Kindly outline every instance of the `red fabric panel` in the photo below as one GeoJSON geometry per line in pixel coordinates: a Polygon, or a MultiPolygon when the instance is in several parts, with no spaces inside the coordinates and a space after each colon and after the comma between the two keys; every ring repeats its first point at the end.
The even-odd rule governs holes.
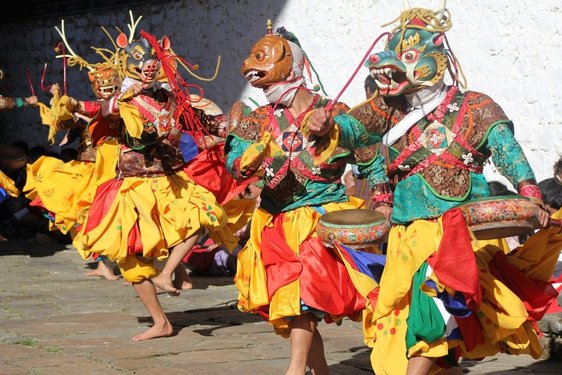
{"type": "Polygon", "coordinates": [[[88,125],[88,130],[92,142],[96,147],[100,144],[108,137],[118,137],[119,133],[117,129],[111,126],[111,121],[110,121],[104,117],[99,113],[92,119],[88,125]]]}
{"type": "Polygon", "coordinates": [[[474,311],[470,315],[464,318],[456,316],[454,317],[459,329],[463,339],[463,341],[468,351],[470,351],[478,345],[481,345],[485,343],[483,332],[483,328],[480,323],[474,311]]]}
{"type": "Polygon", "coordinates": [[[554,300],[559,294],[550,283],[534,279],[530,279],[521,271],[509,263],[508,259],[506,255],[498,251],[496,252],[489,265],[491,273],[503,283],[519,297],[523,302],[528,312],[530,317],[536,320],[540,320],[546,312],[554,300]]]}
{"type": "Polygon", "coordinates": [[[351,315],[365,308],[365,301],[356,290],[345,266],[337,257],[336,253],[331,249],[325,247],[320,239],[316,237],[307,239],[300,247],[300,258],[303,265],[303,269],[300,278],[301,298],[307,305],[334,315],[351,315]]]}
{"type": "Polygon", "coordinates": [[[37,195],[29,204],[29,206],[33,207],[37,207],[42,209],[47,210],[42,201],[40,197],[38,196],[37,195]]]}
{"type": "Polygon", "coordinates": [[[87,233],[99,225],[99,224],[106,214],[116,196],[123,181],[121,180],[112,179],[98,186],[95,196],[89,211],[84,233],[87,233]]]}
{"type": "Polygon", "coordinates": [[[303,266],[290,247],[286,243],[282,227],[282,220],[278,220],[283,215],[279,215],[275,220],[278,224],[271,228],[265,228],[262,232],[262,240],[261,244],[262,258],[266,271],[269,299],[281,287],[296,280],[299,276],[302,270],[303,266]]]}
{"type": "Polygon", "coordinates": [[[478,270],[474,253],[471,245],[471,241],[467,226],[463,215],[460,209],[453,209],[448,211],[444,214],[442,219],[443,225],[443,235],[437,252],[430,257],[428,261],[441,283],[463,294],[469,307],[473,310],[477,310],[482,298],[478,275],[478,270]]]}
{"type": "Polygon", "coordinates": [[[282,226],[283,214],[276,217],[272,228],[265,228],[262,232],[262,240],[261,244],[262,258],[266,270],[269,298],[281,287],[299,279],[300,287],[300,298],[307,306],[335,315],[353,315],[365,308],[365,301],[355,289],[347,270],[334,251],[325,247],[319,238],[308,238],[301,244],[298,258],[286,242],[282,226]]]}
{"type": "Polygon", "coordinates": [[[128,240],[127,249],[129,255],[138,254],[142,254],[143,250],[143,246],[138,221],[137,221],[131,230],[128,235],[128,240]]]}
{"type": "Polygon", "coordinates": [[[226,167],[223,144],[202,151],[184,167],[183,171],[199,185],[205,188],[215,195],[218,203],[224,204],[245,190],[246,186],[258,179],[255,178],[237,182],[228,171],[226,167]]]}
{"type": "Polygon", "coordinates": [[[84,106],[84,109],[88,117],[92,117],[98,113],[100,111],[101,107],[101,103],[98,101],[85,101],[83,102],[84,106]]]}

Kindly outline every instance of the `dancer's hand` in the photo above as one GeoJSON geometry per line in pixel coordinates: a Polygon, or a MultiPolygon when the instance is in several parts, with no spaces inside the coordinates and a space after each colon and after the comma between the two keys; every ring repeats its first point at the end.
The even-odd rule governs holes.
{"type": "Polygon", "coordinates": [[[541,207],[539,207],[538,212],[538,218],[539,224],[541,228],[545,228],[545,227],[549,226],[550,216],[548,212],[541,207]]]}
{"type": "Polygon", "coordinates": [[[144,89],[143,84],[139,82],[133,84],[126,90],[128,91],[133,95],[131,96],[136,96],[140,94],[144,89]]]}
{"type": "Polygon", "coordinates": [[[27,105],[34,106],[36,106],[38,102],[38,100],[37,96],[34,95],[26,98],[25,99],[25,103],[26,101],[27,105]]]}
{"type": "Polygon", "coordinates": [[[384,205],[383,205],[376,207],[374,210],[384,215],[385,219],[390,222],[390,220],[392,212],[392,207],[384,205]]]}
{"type": "Polygon", "coordinates": [[[49,93],[53,96],[58,95],[58,94],[60,91],[60,87],[58,83],[53,83],[49,89],[49,93]]]}
{"type": "Polygon", "coordinates": [[[324,108],[318,108],[313,110],[308,119],[307,126],[309,131],[313,134],[319,137],[322,137],[328,133],[332,125],[329,120],[329,116],[328,111],[324,108]]]}

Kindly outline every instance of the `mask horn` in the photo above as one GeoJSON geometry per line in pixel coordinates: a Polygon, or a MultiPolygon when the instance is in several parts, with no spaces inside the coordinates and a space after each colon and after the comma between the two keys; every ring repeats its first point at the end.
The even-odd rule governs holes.
{"type": "Polygon", "coordinates": [[[441,0],[439,5],[435,12],[438,19],[441,20],[443,19],[444,14],[446,7],[446,0],[441,0]]]}

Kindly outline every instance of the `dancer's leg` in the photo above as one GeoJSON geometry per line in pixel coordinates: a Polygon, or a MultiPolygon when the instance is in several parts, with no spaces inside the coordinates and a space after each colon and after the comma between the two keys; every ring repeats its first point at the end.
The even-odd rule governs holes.
{"type": "Polygon", "coordinates": [[[150,280],[145,280],[141,282],[133,284],[135,291],[145,306],[153,320],[153,326],[146,331],[133,337],[132,340],[137,341],[142,341],[159,337],[170,336],[173,332],[173,328],[166,315],[165,314],[157,296],[155,287],[150,280]]]}
{"type": "Polygon", "coordinates": [[[324,354],[322,339],[317,330],[317,322],[315,317],[310,314],[303,314],[292,318],[289,323],[291,346],[291,360],[286,375],[300,375],[305,374],[307,364],[314,375],[320,375],[329,374],[324,354]]]}
{"type": "Polygon", "coordinates": [[[152,279],[153,282],[156,287],[172,294],[178,295],[179,293],[178,288],[175,287],[172,280],[172,275],[187,254],[196,243],[199,237],[199,233],[195,234],[173,248],[167,260],[161,273],[152,279]]]}

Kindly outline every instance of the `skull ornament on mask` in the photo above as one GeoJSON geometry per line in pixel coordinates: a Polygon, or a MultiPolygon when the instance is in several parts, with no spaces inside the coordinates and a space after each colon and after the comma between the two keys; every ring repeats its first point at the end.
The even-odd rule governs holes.
{"type": "Polygon", "coordinates": [[[287,40],[281,36],[273,34],[268,34],[256,42],[252,48],[249,56],[244,60],[241,71],[251,85],[257,88],[266,88],[270,85],[278,82],[285,81],[291,72],[293,61],[293,57],[291,49],[287,40]]]}

